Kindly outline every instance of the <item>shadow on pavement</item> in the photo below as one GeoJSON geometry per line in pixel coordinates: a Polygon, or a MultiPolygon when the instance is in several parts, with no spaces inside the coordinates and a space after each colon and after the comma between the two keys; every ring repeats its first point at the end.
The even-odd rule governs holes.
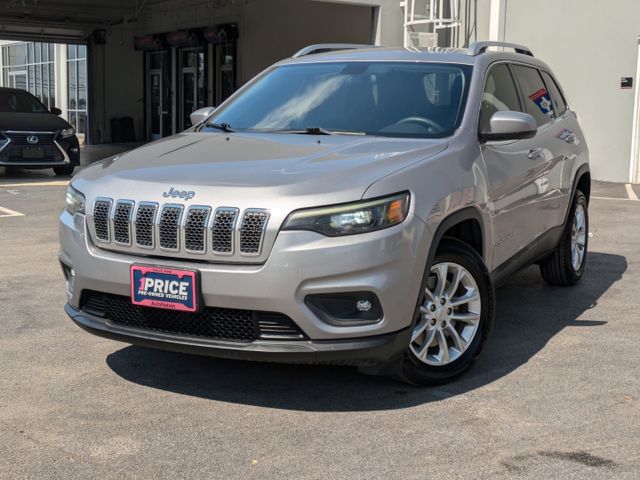
{"type": "Polygon", "coordinates": [[[128,346],[109,355],[105,361],[113,371],[126,380],[150,387],[213,400],[274,408],[307,411],[367,411],[405,408],[458,395],[490,383],[508,374],[525,363],[545,346],[547,342],[565,327],[597,328],[607,322],[597,319],[577,320],[596,305],[599,299],[627,270],[627,262],[623,256],[592,252],[589,256],[587,270],[582,282],[573,288],[547,286],[540,277],[536,266],[522,272],[497,291],[497,315],[495,328],[480,361],[465,375],[451,384],[440,387],[420,389],[406,386],[388,378],[361,375],[354,368],[286,365],[232,361],[167,352],[133,346],[128,346]]]}

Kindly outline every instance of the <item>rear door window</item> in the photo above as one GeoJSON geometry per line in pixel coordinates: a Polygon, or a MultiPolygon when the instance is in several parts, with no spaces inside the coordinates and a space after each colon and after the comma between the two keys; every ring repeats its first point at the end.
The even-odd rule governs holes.
{"type": "Polygon", "coordinates": [[[490,120],[493,114],[499,111],[522,111],[517,90],[507,64],[501,63],[490,68],[486,78],[481,104],[479,127],[480,132],[490,132],[490,120]]]}
{"type": "Polygon", "coordinates": [[[539,127],[551,121],[554,117],[553,105],[551,100],[551,96],[544,83],[540,74],[536,68],[519,65],[512,65],[513,69],[521,94],[522,99],[524,103],[525,111],[535,118],[539,127]]]}
{"type": "Polygon", "coordinates": [[[567,106],[562,94],[557,84],[550,74],[544,71],[541,71],[542,76],[547,87],[550,93],[554,107],[555,112],[557,117],[562,115],[567,111],[567,106]]]}

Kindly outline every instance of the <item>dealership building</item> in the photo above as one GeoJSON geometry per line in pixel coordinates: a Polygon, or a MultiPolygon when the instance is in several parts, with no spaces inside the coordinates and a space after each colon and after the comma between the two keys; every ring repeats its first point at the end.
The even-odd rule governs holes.
{"type": "Polygon", "coordinates": [[[149,141],[176,133],[190,126],[189,114],[199,107],[217,105],[264,68],[307,45],[317,43],[353,43],[414,47],[460,47],[476,41],[493,39],[525,44],[552,67],[564,88],[569,101],[578,112],[591,149],[593,178],[621,182],[640,182],[640,125],[638,85],[639,67],[640,3],[636,0],[618,0],[616,22],[604,19],[600,2],[539,0],[533,3],[513,0],[178,0],[105,0],[99,3],[70,0],[27,0],[0,4],[1,85],[28,89],[49,106],[58,106],[89,144],[149,141]]]}

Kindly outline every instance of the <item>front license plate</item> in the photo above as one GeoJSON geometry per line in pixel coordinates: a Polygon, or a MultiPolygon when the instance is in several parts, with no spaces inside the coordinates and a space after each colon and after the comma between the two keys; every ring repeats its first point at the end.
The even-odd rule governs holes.
{"type": "Polygon", "coordinates": [[[130,270],[131,282],[131,295],[132,303],[136,305],[180,311],[193,312],[197,310],[197,287],[198,275],[196,271],[141,265],[132,265],[130,270]]]}
{"type": "Polygon", "coordinates": [[[23,150],[23,158],[26,159],[40,159],[44,157],[44,152],[42,148],[43,147],[24,147],[23,150]]]}

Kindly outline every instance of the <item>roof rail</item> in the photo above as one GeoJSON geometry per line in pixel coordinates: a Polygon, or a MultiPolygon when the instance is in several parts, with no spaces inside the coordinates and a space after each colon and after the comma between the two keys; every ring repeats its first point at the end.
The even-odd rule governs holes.
{"type": "Polygon", "coordinates": [[[506,42],[494,41],[482,41],[480,42],[476,42],[470,45],[467,50],[467,55],[471,56],[475,56],[484,53],[490,47],[497,47],[510,48],[514,49],[516,53],[527,55],[532,57],[534,56],[531,50],[527,47],[520,45],[506,42]]]}
{"type": "Polygon", "coordinates": [[[308,55],[315,54],[330,52],[335,51],[348,50],[368,48],[372,48],[376,45],[358,44],[337,43],[333,44],[318,44],[310,45],[301,49],[292,56],[292,58],[296,58],[308,55]]]}

